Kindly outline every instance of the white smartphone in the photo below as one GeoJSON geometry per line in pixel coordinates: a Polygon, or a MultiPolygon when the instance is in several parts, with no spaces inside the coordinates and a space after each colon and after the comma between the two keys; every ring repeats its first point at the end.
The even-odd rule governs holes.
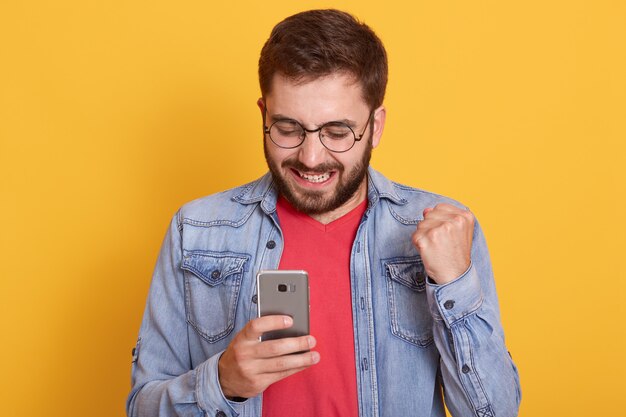
{"type": "Polygon", "coordinates": [[[268,270],[257,273],[257,304],[259,317],[270,315],[287,315],[293,318],[293,327],[264,333],[260,340],[270,340],[288,337],[295,337],[309,334],[309,296],[308,275],[306,271],[300,270],[268,270]]]}

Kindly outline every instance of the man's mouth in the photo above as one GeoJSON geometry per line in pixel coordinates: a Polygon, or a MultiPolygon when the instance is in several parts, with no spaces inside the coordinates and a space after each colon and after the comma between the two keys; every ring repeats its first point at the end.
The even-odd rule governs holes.
{"type": "Polygon", "coordinates": [[[330,172],[326,172],[321,174],[306,174],[299,172],[298,171],[299,176],[303,179],[309,182],[314,183],[321,183],[326,181],[330,178],[331,174],[330,172]]]}

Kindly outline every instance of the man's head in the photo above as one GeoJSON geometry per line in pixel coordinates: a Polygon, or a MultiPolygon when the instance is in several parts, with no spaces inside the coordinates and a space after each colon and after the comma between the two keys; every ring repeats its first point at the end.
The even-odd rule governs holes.
{"type": "Polygon", "coordinates": [[[385,110],[382,105],[387,79],[387,64],[385,51],[381,42],[371,30],[346,13],[334,10],[317,10],[297,14],[286,19],[276,26],[262,50],[259,62],[259,73],[262,95],[258,102],[263,116],[265,135],[264,147],[266,159],[280,193],[300,211],[313,215],[342,212],[351,209],[365,198],[367,169],[372,149],[379,143],[385,120],[385,110]],[[340,141],[338,131],[344,132],[340,141]]]}
{"type": "Polygon", "coordinates": [[[275,26],[264,46],[259,61],[259,78],[262,95],[266,97],[271,92],[274,75],[279,74],[296,83],[309,81],[335,73],[344,73],[352,76],[360,85],[364,100],[372,110],[382,105],[386,88],[388,73],[387,56],[382,42],[368,26],[359,22],[350,14],[336,10],[311,10],[290,16],[275,26]]]}

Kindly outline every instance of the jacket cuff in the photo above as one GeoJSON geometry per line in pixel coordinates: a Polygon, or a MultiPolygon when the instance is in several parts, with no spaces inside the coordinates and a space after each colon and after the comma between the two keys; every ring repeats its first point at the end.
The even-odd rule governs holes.
{"type": "Polygon", "coordinates": [[[229,401],[224,395],[219,382],[218,363],[222,353],[213,356],[197,367],[196,396],[198,406],[210,416],[222,416],[235,417],[239,416],[244,403],[229,401]]]}
{"type": "Polygon", "coordinates": [[[429,279],[427,279],[426,291],[429,307],[434,319],[445,322],[446,327],[450,327],[453,323],[473,313],[481,306],[483,298],[480,282],[477,272],[471,262],[469,268],[460,276],[452,281],[442,285],[438,285],[429,279]]]}

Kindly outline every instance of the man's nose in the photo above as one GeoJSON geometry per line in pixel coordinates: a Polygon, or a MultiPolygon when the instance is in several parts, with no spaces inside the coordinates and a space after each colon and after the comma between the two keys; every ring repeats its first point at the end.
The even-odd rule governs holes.
{"type": "Polygon", "coordinates": [[[313,168],[325,162],[327,150],[321,142],[318,131],[314,132],[305,132],[306,137],[299,149],[298,156],[299,161],[303,163],[305,166],[313,168]]]}

